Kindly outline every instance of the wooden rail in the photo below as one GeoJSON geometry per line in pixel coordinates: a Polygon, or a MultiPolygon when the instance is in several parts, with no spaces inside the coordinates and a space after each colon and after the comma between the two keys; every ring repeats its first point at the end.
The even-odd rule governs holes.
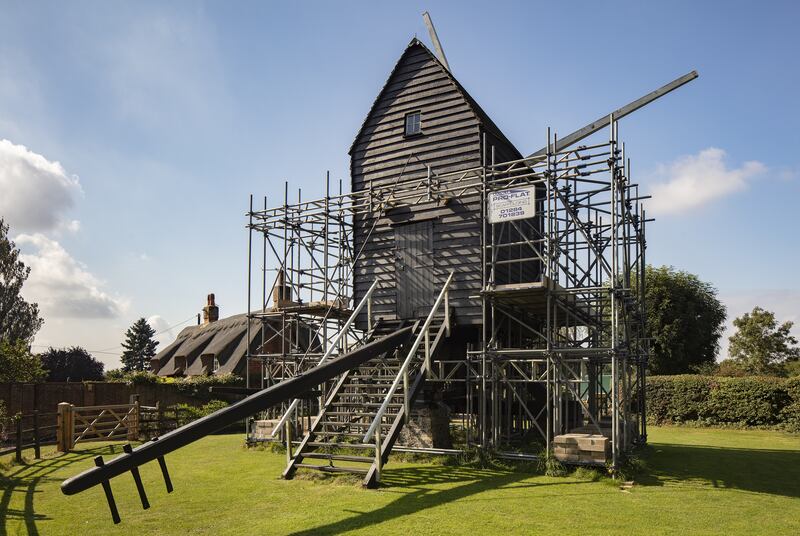
{"type": "Polygon", "coordinates": [[[18,414],[12,417],[13,429],[8,435],[7,441],[15,443],[12,447],[0,448],[0,456],[14,452],[17,463],[22,461],[22,450],[33,446],[36,460],[41,457],[40,446],[55,443],[53,439],[56,435],[57,425],[43,425],[47,420],[56,418],[57,413],[42,413],[38,411],[28,414],[18,414]],[[29,428],[24,427],[29,423],[29,428]]]}
{"type": "Polygon", "coordinates": [[[57,449],[61,452],[68,452],[77,444],[82,442],[123,440],[136,441],[139,436],[139,422],[140,408],[138,397],[133,397],[132,403],[114,405],[77,407],[65,402],[58,404],[58,420],[57,449]]]}

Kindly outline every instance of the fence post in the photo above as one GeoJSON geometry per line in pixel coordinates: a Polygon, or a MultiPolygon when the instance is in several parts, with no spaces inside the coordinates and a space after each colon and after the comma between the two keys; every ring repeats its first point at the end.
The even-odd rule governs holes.
{"type": "Polygon", "coordinates": [[[68,450],[72,450],[74,446],[75,442],[75,412],[73,404],[69,404],[68,413],[68,418],[69,422],[68,429],[68,433],[66,445],[68,450]]]}
{"type": "Polygon", "coordinates": [[[133,406],[129,409],[127,421],[127,439],[130,441],[136,441],[139,437],[139,422],[140,410],[139,395],[135,394],[130,396],[130,401],[133,406]]]}
{"type": "Polygon", "coordinates": [[[155,437],[160,437],[162,434],[162,411],[160,401],[157,401],[155,406],[156,408],[156,416],[155,437]]]}
{"type": "Polygon", "coordinates": [[[23,431],[22,422],[22,414],[18,413],[15,417],[16,423],[16,441],[15,458],[17,463],[22,463],[22,429],[23,431]]]}
{"type": "Polygon", "coordinates": [[[71,432],[69,425],[69,410],[70,404],[66,402],[58,403],[57,422],[57,452],[68,452],[69,449],[68,445],[69,443],[67,439],[68,435],[68,431],[71,432]]]}
{"type": "Polygon", "coordinates": [[[34,409],[33,416],[33,425],[34,443],[34,447],[35,459],[41,459],[41,454],[40,447],[41,441],[40,441],[39,418],[39,411],[34,409]]]}

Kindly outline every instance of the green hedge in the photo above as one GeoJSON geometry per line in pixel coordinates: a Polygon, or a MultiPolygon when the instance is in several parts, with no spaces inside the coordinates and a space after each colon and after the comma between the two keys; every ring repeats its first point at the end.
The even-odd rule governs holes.
{"type": "Polygon", "coordinates": [[[752,427],[777,427],[800,432],[800,378],[752,377],[724,377],[689,375],[654,376],[647,379],[648,422],[655,424],[675,424],[696,423],[706,425],[752,427]]]}

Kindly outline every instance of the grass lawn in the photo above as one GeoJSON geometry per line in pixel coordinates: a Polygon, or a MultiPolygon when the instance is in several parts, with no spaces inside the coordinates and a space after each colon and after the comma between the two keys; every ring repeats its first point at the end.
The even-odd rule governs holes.
{"type": "Polygon", "coordinates": [[[739,431],[684,428],[650,428],[650,444],[641,454],[648,467],[630,492],[621,491],[611,480],[571,476],[556,478],[521,472],[451,467],[430,464],[392,462],[386,467],[383,486],[377,491],[362,490],[357,483],[306,480],[283,481],[278,478],[286,459],[280,454],[242,448],[242,435],[211,436],[166,457],[176,492],[167,496],[156,462],[140,469],[152,507],[143,512],[131,476],[123,475],[111,481],[123,523],[113,526],[101,486],[68,498],[59,492],[60,481],[92,465],[92,456],[119,454],[121,446],[91,444],[67,455],[57,455],[49,447],[43,460],[28,459],[28,465],[11,465],[11,456],[3,458],[0,504],[0,535],[189,534],[335,534],[347,532],[362,534],[542,534],[550,532],[560,534],[800,534],[800,436],[764,431],[739,431]]]}

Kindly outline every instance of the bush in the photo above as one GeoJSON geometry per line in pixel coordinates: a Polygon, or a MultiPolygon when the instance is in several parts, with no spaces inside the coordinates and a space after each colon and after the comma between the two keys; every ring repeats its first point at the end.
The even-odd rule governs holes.
{"type": "Polygon", "coordinates": [[[231,373],[218,375],[183,377],[161,377],[150,372],[126,372],[120,369],[116,369],[106,372],[106,381],[113,382],[121,382],[129,385],[160,384],[172,385],[179,392],[188,396],[204,399],[209,399],[211,395],[209,388],[213,386],[231,386],[243,384],[243,379],[231,373]]]}
{"type": "Polygon", "coordinates": [[[135,371],[127,372],[121,369],[114,369],[106,372],[105,376],[105,380],[109,382],[124,383],[131,385],[154,384],[159,383],[160,379],[157,375],[151,372],[141,371],[135,371]]]}
{"type": "Polygon", "coordinates": [[[695,423],[706,425],[745,427],[777,427],[800,432],[800,378],[785,379],[774,377],[724,377],[689,375],[675,376],[656,376],[648,378],[646,386],[648,407],[647,420],[653,424],[674,424],[695,423]]]}
{"type": "Polygon", "coordinates": [[[694,375],[678,375],[674,376],[652,376],[647,379],[646,389],[648,417],[648,421],[656,424],[671,423],[678,424],[686,422],[696,421],[700,419],[700,407],[707,398],[710,387],[709,383],[713,378],[694,375]]]}
{"type": "Polygon", "coordinates": [[[227,402],[215,399],[200,407],[193,406],[186,404],[178,404],[176,407],[182,412],[187,413],[189,421],[195,420],[213,413],[228,406],[227,402]]]}
{"type": "Polygon", "coordinates": [[[162,379],[163,383],[170,383],[175,385],[178,391],[189,396],[207,398],[210,396],[209,388],[213,386],[232,386],[242,384],[242,379],[236,375],[228,373],[228,374],[205,376],[196,376],[185,378],[166,378],[162,379]]]}

